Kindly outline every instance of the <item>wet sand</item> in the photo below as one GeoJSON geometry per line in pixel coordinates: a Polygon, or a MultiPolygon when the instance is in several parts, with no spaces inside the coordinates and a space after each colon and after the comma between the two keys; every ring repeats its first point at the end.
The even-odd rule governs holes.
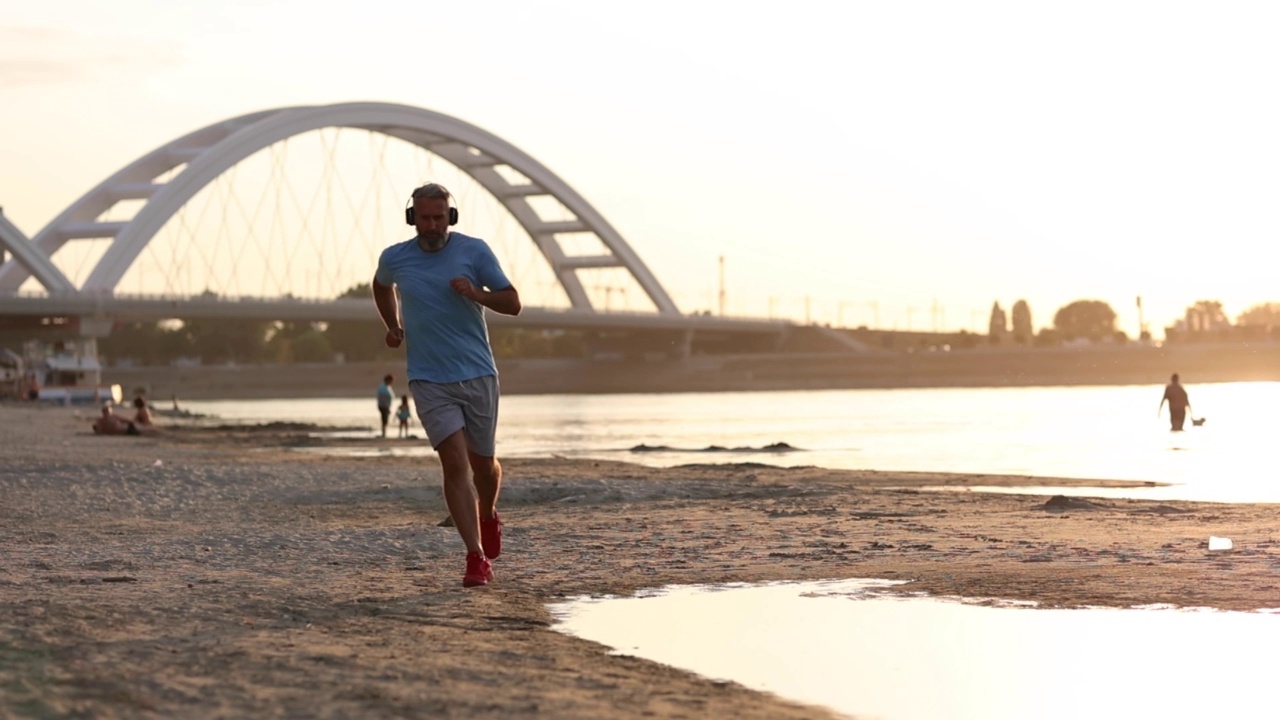
{"type": "Polygon", "coordinates": [[[822,718],[832,714],[727,683],[707,680],[552,631],[546,602],[586,594],[622,594],[666,584],[867,577],[908,580],[898,591],[1033,601],[1063,607],[1168,604],[1242,610],[1280,607],[1280,541],[1275,532],[1277,506],[1110,500],[1046,504],[1048,497],[964,492],[973,485],[1082,485],[1080,481],[1017,477],[779,468],[750,464],[685,466],[663,469],[592,460],[504,459],[505,546],[491,587],[462,589],[462,550],[453,528],[438,526],[446,515],[435,460],[409,457],[347,458],[297,450],[317,443],[297,427],[192,429],[171,426],[159,437],[97,437],[89,432],[90,410],[0,405],[3,452],[0,475],[0,717],[190,718],[275,717],[822,718]],[[1209,552],[1209,535],[1230,537],[1234,551],[1209,552]],[[920,487],[955,486],[956,492],[921,492],[920,487]]]}

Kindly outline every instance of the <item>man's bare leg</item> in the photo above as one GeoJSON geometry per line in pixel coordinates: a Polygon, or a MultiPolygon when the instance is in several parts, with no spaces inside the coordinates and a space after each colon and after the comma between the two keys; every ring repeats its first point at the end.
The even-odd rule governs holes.
{"type": "Polygon", "coordinates": [[[480,537],[479,510],[476,488],[470,477],[470,470],[464,433],[460,430],[447,438],[436,448],[442,467],[445,500],[455,526],[469,553],[483,551],[480,537]]]}
{"type": "Polygon", "coordinates": [[[468,452],[468,457],[473,476],[474,485],[478,496],[479,514],[482,519],[492,519],[496,513],[496,507],[501,488],[502,474],[501,465],[496,457],[487,457],[468,452]]]}
{"type": "Polygon", "coordinates": [[[502,473],[501,465],[496,458],[470,453],[469,459],[473,475],[473,480],[478,496],[481,540],[487,558],[494,559],[500,556],[502,549],[502,525],[496,506],[501,487],[502,473]]]}

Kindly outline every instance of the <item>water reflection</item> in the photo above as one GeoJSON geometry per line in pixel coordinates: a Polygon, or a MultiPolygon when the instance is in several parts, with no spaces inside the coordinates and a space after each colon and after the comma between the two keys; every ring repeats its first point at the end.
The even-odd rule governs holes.
{"type": "Polygon", "coordinates": [[[1280,641],[1280,616],[1273,612],[1246,613],[1166,608],[1062,610],[1037,609],[1016,604],[888,595],[891,581],[849,580],[724,587],[692,586],[670,588],[630,598],[580,599],[552,606],[559,631],[612,646],[620,654],[633,655],[856,716],[890,720],[999,719],[1275,717],[1269,656],[1280,641]]]}
{"type": "MultiPolygon", "coordinates": [[[[661,467],[690,463],[752,462],[837,468],[1130,480],[1173,484],[1178,490],[1157,495],[1142,487],[1127,497],[1222,501],[1280,502],[1280,470],[1271,436],[1274,423],[1259,422],[1259,413],[1280,403],[1280,383],[1197,384],[1191,392],[1196,414],[1209,416],[1207,425],[1174,434],[1157,414],[1160,386],[861,390],[577,396],[504,396],[498,452],[504,457],[562,457],[619,460],[661,467]],[[799,451],[708,454],[706,447],[763,448],[782,441],[799,451]],[[638,447],[671,446],[695,450],[633,452],[638,447]]],[[[433,454],[425,441],[374,440],[376,411],[371,400],[334,398],[190,403],[190,409],[226,420],[314,422],[348,428],[329,431],[327,447],[310,451],[364,456],[433,454]]]]}

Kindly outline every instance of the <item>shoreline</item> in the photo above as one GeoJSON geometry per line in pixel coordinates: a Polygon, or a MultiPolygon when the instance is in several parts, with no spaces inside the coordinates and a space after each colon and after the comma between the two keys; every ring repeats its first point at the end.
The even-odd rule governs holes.
{"type": "MultiPolygon", "coordinates": [[[[576,394],[763,391],[787,390],[1061,386],[1068,385],[1148,385],[1163,387],[1172,372],[1179,372],[1187,384],[1247,381],[1280,381],[1280,343],[1254,346],[1195,345],[1156,347],[1105,346],[1086,348],[971,350],[946,353],[804,354],[772,354],[694,357],[684,361],[498,360],[503,394],[576,394]]],[[[179,400],[304,398],[313,397],[370,397],[385,374],[404,378],[404,360],[339,364],[249,365],[182,367],[109,367],[103,370],[103,382],[120,384],[126,397],[141,389],[158,404],[175,395],[179,400]]]]}
{"type": "Polygon", "coordinates": [[[435,459],[406,457],[349,458],[296,452],[299,428],[169,428],[155,437],[93,436],[90,411],[0,404],[7,447],[0,469],[0,604],[0,716],[35,712],[103,717],[350,716],[623,718],[658,717],[831,718],[833,713],[623,655],[552,630],[548,603],[579,595],[625,595],[663,585],[855,578],[906,580],[900,592],[1031,601],[1046,607],[1170,605],[1252,611],[1277,606],[1273,577],[1280,560],[1273,505],[1105,500],[1055,511],[1045,496],[920,491],[925,486],[1026,485],[1107,486],[1113,482],[1031,477],[782,468],[745,463],[654,468],[609,461],[503,458],[506,477],[501,504],[507,529],[494,585],[471,590],[461,588],[461,542],[447,526],[435,459]],[[1232,537],[1232,552],[1209,552],[1209,535],[1232,537]]]}

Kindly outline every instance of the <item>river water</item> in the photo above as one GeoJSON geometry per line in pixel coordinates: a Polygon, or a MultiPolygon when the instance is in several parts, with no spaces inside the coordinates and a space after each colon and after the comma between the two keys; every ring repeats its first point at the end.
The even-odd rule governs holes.
{"type": "MultiPolygon", "coordinates": [[[[1201,384],[1189,387],[1194,416],[1205,418],[1205,425],[1171,433],[1165,412],[1159,414],[1161,386],[986,388],[586,395],[515,395],[501,401],[498,455],[614,459],[661,467],[686,463],[750,462],[840,468],[1154,481],[1171,486],[1117,490],[1029,488],[1018,492],[1078,494],[1230,502],[1280,502],[1280,473],[1276,461],[1274,408],[1280,407],[1280,382],[1201,384]]],[[[371,388],[369,400],[344,398],[189,402],[183,407],[231,421],[259,422],[274,421],[310,422],[352,428],[328,433],[352,442],[333,451],[353,454],[430,454],[415,419],[412,431],[420,439],[401,443],[372,443],[378,419],[371,388]]]]}

